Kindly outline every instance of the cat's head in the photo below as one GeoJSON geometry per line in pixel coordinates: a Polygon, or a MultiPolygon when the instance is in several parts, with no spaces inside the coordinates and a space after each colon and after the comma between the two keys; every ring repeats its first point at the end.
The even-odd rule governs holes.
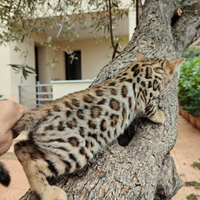
{"type": "Polygon", "coordinates": [[[174,72],[175,72],[175,69],[182,65],[185,60],[185,58],[179,58],[174,60],[164,61],[164,62],[160,59],[152,58],[154,59],[146,59],[141,53],[137,52],[136,55],[137,61],[141,62],[150,61],[148,62],[155,61],[153,62],[163,63],[160,66],[160,70],[157,70],[157,74],[158,73],[162,74],[163,78],[163,81],[165,85],[169,83],[172,80],[174,72]]]}
{"type": "Polygon", "coordinates": [[[167,61],[164,62],[163,67],[164,73],[165,71],[164,78],[164,84],[168,84],[172,79],[173,78],[173,74],[175,71],[175,69],[182,65],[185,60],[185,58],[178,58],[178,59],[167,61]]]}

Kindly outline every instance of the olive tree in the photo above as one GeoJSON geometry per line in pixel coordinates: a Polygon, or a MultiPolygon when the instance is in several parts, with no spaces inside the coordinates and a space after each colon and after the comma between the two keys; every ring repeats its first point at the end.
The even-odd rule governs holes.
{"type": "MultiPolygon", "coordinates": [[[[128,137],[128,143],[125,147],[120,145],[115,141],[102,152],[97,155],[84,169],[75,174],[61,176],[50,182],[63,188],[68,195],[68,199],[87,199],[91,200],[96,199],[142,199],[154,200],[165,199],[171,199],[176,194],[183,184],[176,170],[173,159],[170,155],[170,151],[174,146],[176,141],[178,129],[178,107],[177,92],[178,72],[176,72],[171,82],[161,93],[159,97],[155,100],[158,108],[164,112],[166,119],[164,125],[154,124],[144,118],[136,119],[125,132],[125,135],[119,138],[119,143],[128,137]]],[[[124,50],[105,66],[101,70],[92,84],[92,86],[96,85],[108,79],[116,76],[125,67],[136,60],[135,55],[137,51],[141,52],[146,58],[158,57],[164,60],[172,60],[180,57],[186,48],[200,37],[200,2],[196,1],[180,0],[146,0],[142,8],[142,14],[139,19],[138,24],[132,38],[124,50]]],[[[30,13],[34,11],[33,5],[38,4],[43,1],[27,1],[29,4],[29,13],[26,13],[28,21],[26,20],[20,25],[29,27],[31,32],[34,28],[31,24],[33,20],[38,20],[29,17],[30,13]]],[[[61,13],[65,12],[62,6],[63,2],[57,1],[56,11],[62,10],[61,13]]],[[[21,199],[34,199],[31,193],[27,192],[21,199]]],[[[63,18],[63,13],[62,16],[57,16],[55,23],[60,23],[63,18]]],[[[35,24],[41,26],[46,21],[42,18],[35,24]]],[[[20,13],[21,9],[15,5],[15,13],[20,13]]],[[[79,19],[82,24],[85,16],[80,14],[79,19]]],[[[21,39],[28,35],[21,30],[21,39]]],[[[72,1],[79,5],[80,1],[72,1]]],[[[115,1],[112,1],[112,6],[115,6],[115,1]]],[[[11,34],[7,40],[12,40],[11,34]]],[[[63,1],[67,4],[71,1],[63,1]]],[[[125,13],[122,10],[117,12],[125,13]]],[[[116,5],[116,10],[120,10],[116,5]]],[[[12,10],[11,5],[8,9],[12,10]]],[[[16,36],[13,32],[13,38],[16,36]]],[[[72,8],[71,4],[67,5],[72,8]]],[[[18,1],[22,3],[26,1],[18,1]]],[[[100,3],[102,1],[94,1],[100,3]]],[[[47,6],[51,7],[47,2],[47,6]]],[[[103,1],[108,4],[108,1],[103,1]]],[[[114,14],[114,7],[112,11],[114,14]]]]}

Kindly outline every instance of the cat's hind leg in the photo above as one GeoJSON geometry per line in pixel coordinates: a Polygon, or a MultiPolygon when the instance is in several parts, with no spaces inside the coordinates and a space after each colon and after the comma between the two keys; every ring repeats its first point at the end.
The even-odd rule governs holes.
{"type": "Polygon", "coordinates": [[[15,153],[18,159],[21,163],[23,167],[29,182],[31,189],[31,191],[39,198],[37,199],[46,200],[67,200],[67,195],[61,188],[54,186],[50,186],[46,178],[47,177],[51,177],[56,175],[56,170],[54,173],[53,169],[54,167],[52,162],[45,159],[46,157],[45,152],[34,145],[31,141],[27,140],[24,141],[22,141],[15,144],[15,153]]]}

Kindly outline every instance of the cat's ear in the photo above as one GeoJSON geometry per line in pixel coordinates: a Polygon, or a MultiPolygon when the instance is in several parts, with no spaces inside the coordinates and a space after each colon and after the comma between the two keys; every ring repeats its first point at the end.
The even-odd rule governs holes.
{"type": "Polygon", "coordinates": [[[141,53],[137,52],[136,55],[137,61],[142,62],[144,62],[146,59],[141,53]]]}
{"type": "Polygon", "coordinates": [[[163,68],[166,74],[171,75],[174,73],[176,67],[180,66],[185,60],[185,58],[181,58],[177,59],[168,61],[165,61],[163,68]]]}

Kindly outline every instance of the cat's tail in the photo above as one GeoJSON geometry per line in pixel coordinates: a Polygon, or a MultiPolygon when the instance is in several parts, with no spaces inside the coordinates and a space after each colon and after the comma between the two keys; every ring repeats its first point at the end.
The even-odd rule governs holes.
{"type": "Polygon", "coordinates": [[[0,162],[0,183],[5,186],[8,187],[10,182],[10,177],[9,173],[5,167],[4,167],[3,163],[0,162]]]}
{"type": "Polygon", "coordinates": [[[34,108],[32,111],[27,113],[18,121],[16,123],[11,129],[14,133],[20,134],[23,131],[29,132],[30,130],[34,131],[38,126],[39,124],[43,122],[43,120],[47,117],[45,116],[51,115],[51,110],[50,112],[51,107],[50,103],[46,103],[48,104],[44,104],[39,107],[34,108]]]}

